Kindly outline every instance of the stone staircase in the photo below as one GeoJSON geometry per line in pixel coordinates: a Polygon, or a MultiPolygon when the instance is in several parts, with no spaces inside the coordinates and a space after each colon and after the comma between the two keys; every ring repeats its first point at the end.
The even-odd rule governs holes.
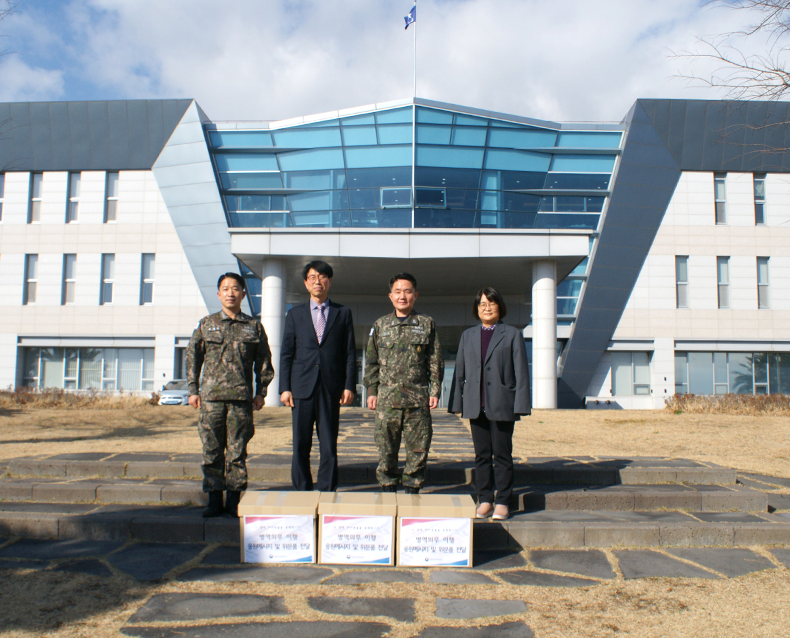
{"type": "MultiPolygon", "coordinates": [[[[634,547],[790,545],[790,497],[780,493],[790,487],[790,480],[767,477],[744,479],[748,486],[739,481],[734,470],[681,459],[537,458],[517,463],[512,517],[505,522],[481,521],[475,522],[475,547],[481,550],[512,548],[634,547]]],[[[0,535],[36,538],[238,543],[238,522],[229,518],[203,519],[199,513],[207,498],[201,489],[199,458],[195,455],[163,454],[91,454],[12,459],[5,464],[5,476],[0,479],[0,535]]],[[[426,490],[438,493],[473,493],[472,462],[449,459],[431,463],[426,490]]],[[[290,458],[283,454],[273,454],[249,459],[250,489],[289,489],[290,458]]],[[[375,491],[375,463],[369,458],[348,458],[341,467],[341,490],[375,491]]]]}
{"type": "MultiPolygon", "coordinates": [[[[790,545],[790,480],[758,475],[738,475],[735,470],[708,463],[676,458],[644,458],[581,457],[516,459],[512,517],[505,522],[475,521],[475,545],[478,551],[521,548],[646,547],[790,545]]],[[[57,454],[11,459],[0,463],[0,536],[80,540],[134,540],[156,542],[198,542],[239,544],[238,521],[226,517],[204,520],[200,512],[207,499],[201,488],[200,455],[162,452],[57,454]]],[[[473,493],[474,478],[471,436],[461,420],[447,413],[434,416],[434,432],[425,491],[440,493],[473,493]]],[[[363,413],[345,417],[340,443],[340,490],[376,491],[376,450],[369,417],[363,413]]],[[[290,488],[290,449],[283,447],[248,459],[249,490],[285,490],[290,488]]]]}

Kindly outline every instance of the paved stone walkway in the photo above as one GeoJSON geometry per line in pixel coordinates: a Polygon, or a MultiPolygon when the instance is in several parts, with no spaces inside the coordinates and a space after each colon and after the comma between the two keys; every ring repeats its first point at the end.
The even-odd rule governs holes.
{"type": "Polygon", "coordinates": [[[385,568],[348,568],[319,565],[241,565],[237,547],[196,543],[124,543],[109,541],[52,541],[10,539],[0,546],[0,577],[22,576],[28,570],[66,571],[75,574],[88,574],[105,581],[130,578],[145,583],[167,582],[174,591],[141,598],[121,631],[124,635],[154,638],[219,636],[241,638],[263,635],[287,638],[334,636],[383,636],[395,626],[426,626],[425,612],[418,618],[416,602],[425,609],[426,593],[437,626],[425,628],[419,636],[485,637],[532,636],[530,629],[517,617],[527,611],[530,592],[523,587],[596,587],[602,584],[640,578],[673,577],[704,579],[741,578],[757,571],[790,569],[790,549],[763,549],[691,547],[664,550],[644,549],[618,550],[552,550],[475,552],[476,568],[468,570],[385,568]],[[413,595],[389,597],[369,596],[362,588],[357,595],[333,593],[337,588],[378,583],[406,583],[413,595]],[[277,596],[210,591],[212,583],[220,587],[247,582],[278,585],[277,596]],[[482,627],[439,628],[440,620],[473,620],[484,623],[482,627]],[[189,591],[189,583],[202,583],[201,591],[189,591]],[[468,586],[460,598],[456,585],[468,586]]]}

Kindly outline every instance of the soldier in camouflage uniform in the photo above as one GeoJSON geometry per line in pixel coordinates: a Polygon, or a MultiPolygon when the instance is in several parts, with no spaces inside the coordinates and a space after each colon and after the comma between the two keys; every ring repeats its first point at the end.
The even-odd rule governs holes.
{"type": "Polygon", "coordinates": [[[201,319],[193,333],[186,354],[186,362],[189,391],[189,404],[200,409],[199,428],[203,449],[203,490],[209,494],[209,504],[203,513],[206,518],[223,514],[223,491],[228,490],[224,510],[236,517],[241,492],[247,488],[246,447],[254,434],[253,411],[262,408],[269,384],[274,376],[268,339],[260,321],[241,313],[241,304],[245,296],[245,282],[237,273],[225,273],[218,280],[218,294],[223,310],[201,319]],[[253,393],[253,371],[255,375],[255,389],[253,393]]]}
{"type": "Polygon", "coordinates": [[[367,407],[376,410],[375,437],[379,452],[377,479],[384,491],[395,492],[400,478],[407,493],[417,494],[424,482],[426,463],[432,435],[432,423],[430,410],[437,407],[444,373],[444,364],[434,322],[431,318],[417,313],[413,310],[417,295],[415,278],[406,272],[391,278],[389,296],[395,309],[393,313],[378,319],[371,330],[366,352],[366,370],[364,383],[368,389],[367,407]],[[398,454],[402,437],[404,439],[407,456],[403,476],[398,475],[398,454]]]}

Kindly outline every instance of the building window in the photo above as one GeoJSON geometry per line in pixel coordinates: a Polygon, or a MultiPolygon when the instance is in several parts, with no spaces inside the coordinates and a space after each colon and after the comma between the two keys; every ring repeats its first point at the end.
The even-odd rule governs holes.
{"type": "Polygon", "coordinates": [[[108,172],[106,178],[106,190],[105,215],[104,219],[105,223],[110,222],[117,222],[118,193],[119,173],[117,172],[108,172]]]}
{"type": "Polygon", "coordinates": [[[612,396],[650,395],[649,352],[611,352],[612,368],[612,396]]]}
{"type": "Polygon", "coordinates": [[[2,222],[4,194],[5,173],[0,173],[0,222],[2,222]]]}
{"type": "Polygon", "coordinates": [[[27,305],[36,303],[37,291],[37,278],[38,254],[27,254],[25,262],[25,283],[23,297],[23,304],[27,305]]]}
{"type": "Polygon", "coordinates": [[[74,304],[75,300],[76,274],[76,268],[77,254],[64,254],[63,259],[63,274],[61,305],[74,304]]]}
{"type": "Polygon", "coordinates": [[[729,257],[717,257],[717,272],[718,294],[718,307],[721,309],[727,309],[730,307],[729,282],[729,257]]]}
{"type": "Polygon", "coordinates": [[[716,224],[727,224],[726,213],[726,174],[715,174],[714,177],[715,214],[716,224]]]}
{"type": "Polygon", "coordinates": [[[758,294],[758,309],[767,309],[770,307],[769,294],[769,257],[757,257],[757,272],[758,294]]]}
{"type": "Polygon", "coordinates": [[[141,286],[141,292],[140,305],[146,305],[153,303],[154,282],[155,260],[155,254],[142,254],[141,286]]]}
{"type": "Polygon", "coordinates": [[[70,173],[68,180],[68,197],[66,217],[66,223],[77,222],[79,217],[79,204],[81,181],[81,173],[70,173]]]}
{"type": "Polygon", "coordinates": [[[28,214],[28,223],[39,223],[41,218],[42,194],[43,173],[31,173],[30,194],[30,200],[28,214]]]}
{"type": "Polygon", "coordinates": [[[154,380],[154,348],[52,348],[26,348],[24,355],[23,383],[27,386],[37,388],[51,388],[71,390],[115,391],[133,392],[153,390],[154,380]]]}
{"type": "Polygon", "coordinates": [[[675,352],[676,393],[681,394],[709,395],[714,394],[790,394],[790,353],[712,352],[675,352]]]}
{"type": "Polygon", "coordinates": [[[676,296],[677,308],[689,308],[688,282],[688,256],[676,256],[676,296]]]}
{"type": "MultiPolygon", "coordinates": [[[[250,305],[252,316],[260,317],[262,305],[262,280],[243,264],[239,262],[240,271],[245,280],[246,286],[247,298],[250,305]]],[[[176,378],[182,378],[177,376],[176,378]]]]}
{"type": "Polygon", "coordinates": [[[114,270],[115,254],[102,254],[100,305],[113,304],[114,282],[114,270]]]}
{"type": "Polygon", "coordinates": [[[186,356],[187,348],[183,347],[176,347],[175,351],[174,370],[174,374],[173,379],[187,379],[187,373],[186,356]]]}
{"type": "Polygon", "coordinates": [[[754,174],[754,194],[755,216],[755,225],[765,225],[765,197],[766,193],[765,178],[765,174],[754,174]]]}
{"type": "Polygon", "coordinates": [[[557,297],[557,316],[571,316],[575,315],[578,300],[580,296],[584,278],[572,277],[568,277],[557,285],[556,293],[557,297]]]}

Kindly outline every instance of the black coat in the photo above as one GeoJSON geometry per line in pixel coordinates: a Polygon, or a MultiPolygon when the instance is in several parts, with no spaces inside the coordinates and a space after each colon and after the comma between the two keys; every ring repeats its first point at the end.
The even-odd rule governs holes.
{"type": "Polygon", "coordinates": [[[351,310],[345,306],[329,301],[327,315],[327,320],[322,343],[318,343],[312,319],[309,302],[295,306],[287,313],[281,350],[279,375],[280,393],[290,391],[295,399],[306,399],[312,395],[319,377],[333,399],[339,401],[345,389],[356,393],[356,350],[351,310]]]}
{"type": "Polygon", "coordinates": [[[485,414],[490,421],[514,421],[521,415],[530,415],[531,405],[528,363],[522,331],[512,326],[497,322],[488,348],[484,366],[481,366],[481,325],[468,329],[462,334],[457,355],[453,380],[448,403],[448,412],[461,413],[463,418],[473,419],[481,414],[481,372],[485,386],[485,414]]]}

